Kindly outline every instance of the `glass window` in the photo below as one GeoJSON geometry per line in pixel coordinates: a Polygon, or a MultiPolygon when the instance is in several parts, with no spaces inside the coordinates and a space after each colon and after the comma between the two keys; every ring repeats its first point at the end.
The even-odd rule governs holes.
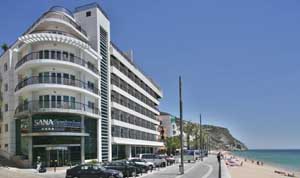
{"type": "Polygon", "coordinates": [[[57,83],[60,84],[61,84],[62,80],[62,76],[61,73],[57,73],[57,75],[56,73],[57,77],[56,80],[57,78],[57,83]]]}
{"type": "Polygon", "coordinates": [[[43,108],[43,96],[39,96],[39,108],[43,108]]]}
{"type": "Polygon", "coordinates": [[[39,51],[39,59],[43,59],[43,51],[39,51]]]}
{"type": "Polygon", "coordinates": [[[74,57],[75,59],[74,54],[70,53],[70,61],[73,62],[74,62],[74,57]]]}
{"type": "Polygon", "coordinates": [[[64,108],[69,108],[69,96],[63,96],[64,108]]]}
{"type": "Polygon", "coordinates": [[[63,75],[64,84],[68,85],[69,83],[69,74],[65,73],[63,75]]]}
{"type": "Polygon", "coordinates": [[[57,96],[57,107],[60,108],[61,108],[62,104],[62,97],[61,96],[57,96]]]}
{"type": "Polygon", "coordinates": [[[56,108],[56,96],[55,95],[51,95],[51,108],[56,108]]]}
{"type": "Polygon", "coordinates": [[[91,15],[91,11],[87,11],[86,13],[86,17],[92,16],[91,15]]]}
{"type": "Polygon", "coordinates": [[[44,106],[45,108],[49,108],[49,99],[50,99],[49,95],[44,95],[44,106]]]}
{"type": "Polygon", "coordinates": [[[49,72],[44,72],[43,75],[44,81],[42,82],[46,83],[50,83],[49,82],[50,75],[49,72]]]}
{"type": "Polygon", "coordinates": [[[60,60],[61,60],[61,51],[57,51],[57,59],[60,60]]]}
{"type": "Polygon", "coordinates": [[[7,63],[4,63],[4,71],[7,71],[8,68],[7,63]]]}
{"type": "Polygon", "coordinates": [[[68,52],[64,51],[63,52],[63,60],[68,60],[68,52]]]}
{"type": "Polygon", "coordinates": [[[52,50],[51,53],[51,59],[56,59],[56,52],[52,50]]]}
{"type": "Polygon", "coordinates": [[[49,59],[49,50],[45,50],[44,53],[44,57],[45,59],[49,59]]]}
{"type": "Polygon", "coordinates": [[[51,82],[55,84],[56,82],[56,73],[51,73],[51,82]]]}

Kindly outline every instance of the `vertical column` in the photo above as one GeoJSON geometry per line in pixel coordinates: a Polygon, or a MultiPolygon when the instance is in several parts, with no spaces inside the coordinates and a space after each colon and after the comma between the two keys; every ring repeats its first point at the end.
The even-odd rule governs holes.
{"type": "Polygon", "coordinates": [[[99,162],[102,162],[102,151],[101,146],[102,148],[101,139],[101,120],[99,120],[101,119],[97,120],[97,130],[98,128],[97,133],[97,150],[98,148],[97,153],[97,157],[99,162]]]}
{"type": "Polygon", "coordinates": [[[131,147],[132,149],[131,145],[126,145],[125,149],[126,157],[127,158],[131,158],[132,156],[131,151],[131,147]]]}
{"type": "MultiPolygon", "coordinates": [[[[28,137],[28,157],[29,161],[31,164],[31,165],[35,164],[33,162],[33,145],[32,136],[28,137]]],[[[29,133],[32,133],[32,117],[30,114],[28,117],[28,129],[29,133]]]]}
{"type": "MultiPolygon", "coordinates": [[[[84,163],[85,161],[85,138],[83,135],[81,138],[81,162],[84,163]]],[[[85,133],[84,120],[84,116],[81,116],[81,129],[82,127],[81,132],[84,133],[85,133]]]]}
{"type": "Polygon", "coordinates": [[[32,139],[31,135],[28,139],[28,155],[29,163],[30,161],[31,165],[34,165],[33,160],[33,149],[32,151],[33,147],[32,142],[33,144],[32,139]]]}

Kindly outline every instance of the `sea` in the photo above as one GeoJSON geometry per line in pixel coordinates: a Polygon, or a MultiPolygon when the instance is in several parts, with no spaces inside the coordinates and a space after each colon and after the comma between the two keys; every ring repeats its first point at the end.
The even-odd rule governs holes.
{"type": "Polygon", "coordinates": [[[268,165],[293,171],[300,172],[300,149],[278,150],[271,149],[267,150],[268,149],[263,150],[259,149],[261,150],[257,150],[237,151],[233,151],[232,154],[241,157],[249,159],[247,160],[252,160],[261,161],[268,165]]]}

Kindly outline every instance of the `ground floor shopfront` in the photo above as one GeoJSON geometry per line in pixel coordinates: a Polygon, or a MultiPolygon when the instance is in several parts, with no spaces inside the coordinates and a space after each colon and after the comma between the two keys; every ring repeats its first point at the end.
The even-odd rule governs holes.
{"type": "Polygon", "coordinates": [[[98,135],[98,119],[88,117],[80,115],[46,113],[48,114],[37,114],[16,119],[16,155],[21,155],[29,160],[34,166],[38,160],[42,162],[47,166],[68,166],[84,162],[86,160],[98,160],[98,141],[97,143],[98,135]]]}

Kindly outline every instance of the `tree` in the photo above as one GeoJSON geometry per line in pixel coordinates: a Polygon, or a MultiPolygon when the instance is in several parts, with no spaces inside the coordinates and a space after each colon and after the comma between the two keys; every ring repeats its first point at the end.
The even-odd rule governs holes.
{"type": "Polygon", "coordinates": [[[168,155],[173,154],[174,156],[176,149],[179,149],[180,147],[180,140],[179,136],[175,136],[173,137],[169,137],[165,139],[165,145],[167,149],[167,153],[168,155]]]}
{"type": "Polygon", "coordinates": [[[185,122],[183,127],[183,131],[186,135],[187,149],[189,150],[190,148],[190,144],[191,146],[190,141],[190,136],[193,135],[193,130],[195,126],[192,122],[188,121],[189,122],[185,122]]]}
{"type": "Polygon", "coordinates": [[[8,46],[6,43],[3,43],[1,46],[1,47],[4,52],[8,50],[9,47],[8,46]]]}

